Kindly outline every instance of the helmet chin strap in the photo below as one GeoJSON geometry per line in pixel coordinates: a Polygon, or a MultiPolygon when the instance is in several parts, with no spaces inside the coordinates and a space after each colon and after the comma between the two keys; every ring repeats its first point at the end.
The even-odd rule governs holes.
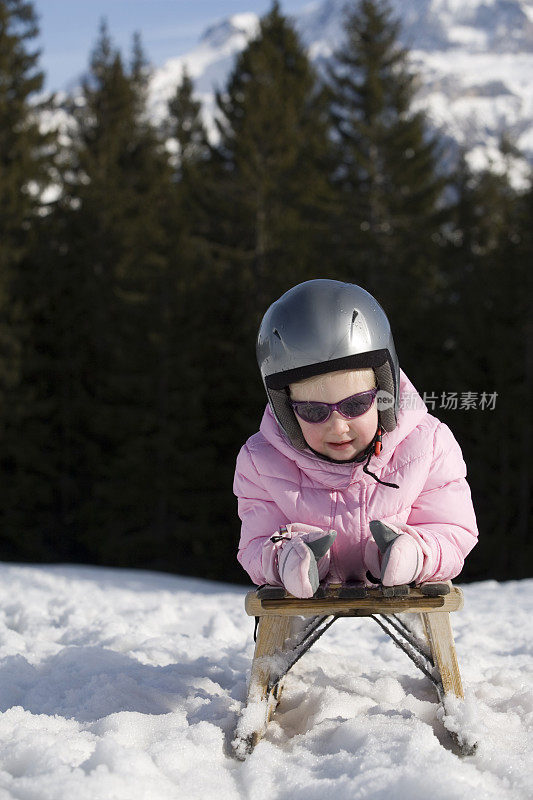
{"type": "Polygon", "coordinates": [[[382,448],[382,429],[379,425],[373,441],[374,445],[374,455],[378,456],[381,452],[382,448]]]}
{"type": "Polygon", "coordinates": [[[376,433],[366,452],[367,452],[367,458],[365,463],[363,466],[363,471],[374,479],[379,484],[393,488],[399,489],[399,485],[394,483],[387,482],[382,480],[376,475],[368,469],[368,465],[373,454],[377,456],[381,453],[382,447],[382,429],[379,425],[376,433]]]}

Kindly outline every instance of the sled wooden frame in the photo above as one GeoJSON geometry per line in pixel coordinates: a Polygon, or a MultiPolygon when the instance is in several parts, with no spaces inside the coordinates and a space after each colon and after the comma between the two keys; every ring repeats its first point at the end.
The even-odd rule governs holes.
{"type": "MultiPolygon", "coordinates": [[[[464,695],[449,614],[463,608],[463,593],[449,581],[441,584],[425,584],[417,587],[369,588],[337,585],[319,591],[312,599],[297,599],[278,587],[263,587],[246,593],[245,608],[248,615],[256,617],[256,645],[252,664],[246,705],[236,730],[233,745],[237,758],[246,758],[263,736],[280,699],[284,678],[288,671],[299,658],[298,647],[305,652],[318,637],[311,632],[331,617],[331,623],[340,617],[373,617],[395,640],[436,685],[439,702],[443,702],[447,694],[464,700],[464,695]],[[421,641],[405,622],[395,625],[395,614],[417,614],[421,620],[426,641],[421,641]],[[404,635],[404,645],[375,616],[380,616],[384,623],[391,620],[395,630],[404,635]],[[415,650],[426,659],[428,670],[418,662],[415,650]],[[311,618],[303,633],[301,617],[311,618]],[[304,635],[311,643],[304,647],[301,643],[304,635]],[[290,665],[284,668],[283,661],[290,665]]],[[[472,754],[476,748],[461,746],[456,735],[450,734],[464,754],[472,754]]]]}

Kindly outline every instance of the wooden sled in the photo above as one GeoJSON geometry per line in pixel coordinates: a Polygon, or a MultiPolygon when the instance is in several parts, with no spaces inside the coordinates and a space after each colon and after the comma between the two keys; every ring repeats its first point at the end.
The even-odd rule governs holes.
{"type": "MultiPolygon", "coordinates": [[[[268,586],[247,593],[244,606],[248,615],[256,617],[256,642],[246,704],[238,723],[233,744],[236,756],[242,760],[250,753],[263,736],[279,701],[285,676],[292,667],[333,622],[342,617],[371,617],[414,662],[435,685],[439,701],[444,705],[446,697],[464,698],[449,613],[463,608],[463,596],[460,589],[448,582],[423,584],[412,588],[407,586],[368,588],[356,585],[337,585],[319,589],[312,599],[299,599],[287,594],[283,588],[268,586]],[[398,618],[398,614],[419,615],[424,633],[423,639],[405,618],[398,618]]],[[[455,744],[463,754],[470,755],[475,751],[477,745],[468,743],[456,733],[449,733],[455,744]]]]}

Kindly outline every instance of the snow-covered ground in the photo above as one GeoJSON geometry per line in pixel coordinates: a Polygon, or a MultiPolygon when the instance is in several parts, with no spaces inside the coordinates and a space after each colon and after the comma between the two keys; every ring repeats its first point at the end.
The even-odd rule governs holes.
{"type": "Polygon", "coordinates": [[[244,589],[160,574],[78,567],[37,567],[4,565],[0,567],[0,800],[204,800],[215,797],[219,800],[321,800],[329,795],[337,800],[496,800],[532,798],[533,700],[531,622],[533,611],[533,580],[503,583],[487,582],[464,586],[465,609],[452,617],[471,724],[478,726],[480,744],[474,757],[456,756],[439,721],[432,685],[370,620],[339,620],[287,677],[281,703],[265,737],[244,764],[232,757],[231,738],[244,700],[253,647],[252,620],[243,613],[244,589]]]}

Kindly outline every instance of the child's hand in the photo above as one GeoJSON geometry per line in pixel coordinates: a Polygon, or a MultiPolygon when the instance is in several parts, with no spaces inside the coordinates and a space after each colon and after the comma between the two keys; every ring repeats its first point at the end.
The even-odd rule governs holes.
{"type": "MultiPolygon", "coordinates": [[[[295,597],[308,598],[313,596],[319,586],[318,562],[327,552],[335,540],[336,531],[332,530],[325,532],[319,528],[305,533],[296,532],[281,534],[278,556],[278,567],[280,579],[287,591],[295,597]]],[[[273,536],[274,541],[278,538],[273,536]]]]}
{"type": "Polygon", "coordinates": [[[420,545],[409,535],[400,531],[396,526],[384,523],[378,520],[374,520],[369,523],[373,539],[369,539],[366,544],[364,559],[366,568],[374,577],[379,578],[384,586],[392,586],[411,583],[417,579],[423,564],[423,554],[420,545]]]}

